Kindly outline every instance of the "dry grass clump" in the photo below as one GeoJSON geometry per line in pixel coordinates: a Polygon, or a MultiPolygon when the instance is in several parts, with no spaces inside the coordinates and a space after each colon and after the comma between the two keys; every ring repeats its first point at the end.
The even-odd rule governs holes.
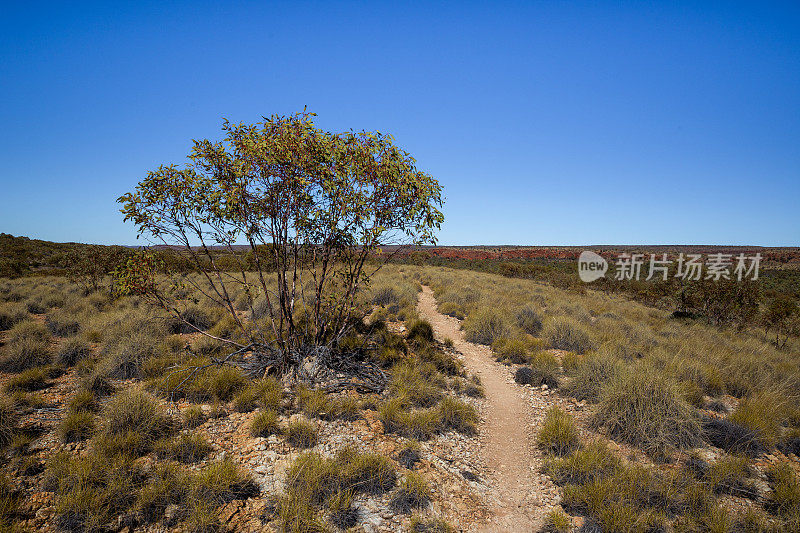
{"type": "Polygon", "coordinates": [[[264,408],[275,410],[280,410],[282,406],[283,391],[280,383],[274,378],[270,377],[252,382],[240,391],[234,398],[234,409],[239,412],[249,412],[260,406],[264,408]]]}
{"type": "Polygon", "coordinates": [[[210,313],[206,310],[196,305],[192,305],[183,310],[181,314],[185,322],[176,317],[172,317],[168,320],[167,327],[170,332],[175,334],[182,333],[193,333],[199,330],[202,331],[208,330],[215,322],[210,313]]]}
{"type": "Polygon", "coordinates": [[[421,461],[421,446],[414,440],[406,442],[398,453],[397,460],[405,469],[413,469],[417,462],[421,461]]]}
{"type": "Polygon", "coordinates": [[[601,387],[621,372],[623,368],[622,363],[613,357],[605,354],[589,354],[578,362],[573,372],[572,379],[562,387],[564,393],[579,400],[598,401],[601,387]]]}
{"type": "Polygon", "coordinates": [[[399,512],[407,513],[413,509],[424,507],[429,502],[431,495],[431,491],[425,479],[419,474],[415,472],[407,472],[396,491],[392,496],[390,504],[393,509],[399,512]]]}
{"type": "Polygon", "coordinates": [[[2,396],[0,399],[0,449],[1,449],[10,443],[13,439],[16,433],[16,428],[18,421],[18,416],[14,407],[13,401],[8,396],[2,396]]]}
{"type": "Polygon", "coordinates": [[[91,413],[81,410],[69,412],[61,422],[58,428],[58,435],[62,442],[69,443],[87,439],[92,435],[94,428],[94,419],[91,413]]]}
{"type": "Polygon", "coordinates": [[[555,507],[545,516],[544,520],[543,533],[569,533],[573,528],[573,524],[571,518],[564,513],[562,509],[555,507]]]}
{"type": "Polygon", "coordinates": [[[546,385],[550,388],[556,388],[559,384],[558,376],[559,368],[559,363],[555,356],[546,352],[539,352],[531,357],[529,366],[519,368],[515,374],[515,381],[520,384],[536,386],[546,385]]]}
{"type": "Polygon", "coordinates": [[[278,415],[274,411],[267,409],[256,414],[250,424],[250,434],[255,437],[267,437],[274,434],[279,434],[281,430],[278,419],[278,415]]]}
{"type": "Polygon", "coordinates": [[[40,366],[25,370],[19,374],[14,376],[6,382],[4,388],[7,392],[24,391],[29,392],[43,389],[50,386],[49,379],[54,376],[59,375],[59,371],[55,367],[49,366],[40,366]]]}
{"type": "Polygon", "coordinates": [[[544,421],[538,434],[537,441],[540,447],[549,452],[560,456],[565,455],[576,449],[579,444],[579,435],[573,417],[556,406],[552,406],[546,412],[544,421]]]}
{"type": "Polygon", "coordinates": [[[703,434],[706,440],[713,445],[731,453],[744,453],[753,456],[757,455],[763,451],[762,440],[758,432],[727,419],[707,418],[702,421],[703,434]]]}
{"type": "Polygon", "coordinates": [[[68,310],[58,309],[47,314],[45,322],[46,326],[52,335],[59,337],[66,337],[74,335],[78,333],[80,329],[80,324],[73,313],[68,310]]]}
{"type": "Polygon", "coordinates": [[[515,315],[517,326],[525,333],[535,336],[539,336],[543,328],[543,318],[540,311],[530,306],[525,306],[517,311],[515,315]]]}
{"type": "Polygon", "coordinates": [[[474,407],[462,401],[449,397],[444,397],[438,405],[438,424],[441,431],[453,430],[465,434],[470,435],[476,432],[479,419],[478,414],[474,407]]]}
{"type": "Polygon", "coordinates": [[[0,331],[11,329],[15,325],[23,321],[28,317],[28,312],[23,304],[12,302],[0,303],[0,331]]]}
{"type": "Polygon", "coordinates": [[[647,453],[655,457],[664,458],[676,449],[685,449],[698,443],[701,432],[699,417],[695,409],[688,405],[683,399],[677,384],[657,370],[642,366],[621,373],[603,387],[598,408],[594,416],[594,424],[605,427],[610,436],[624,441],[640,448],[647,453]]]}
{"type": "Polygon", "coordinates": [[[78,337],[72,337],[63,341],[58,350],[57,355],[57,361],[61,364],[68,367],[74,365],[80,360],[90,356],[91,354],[91,347],[86,341],[78,337]]]}
{"type": "Polygon", "coordinates": [[[414,533],[455,533],[456,529],[443,519],[434,517],[426,517],[419,514],[414,514],[411,518],[409,526],[409,530],[414,533]]]}
{"type": "Polygon", "coordinates": [[[729,417],[730,421],[746,428],[757,435],[760,444],[766,448],[771,448],[779,441],[782,431],[781,427],[786,409],[786,394],[763,390],[741,400],[735,411],[729,417]]]}
{"type": "Polygon", "coordinates": [[[68,411],[75,412],[85,411],[90,413],[98,410],[98,404],[96,395],[92,391],[84,389],[79,389],[72,397],[68,405],[68,411]]]}
{"type": "Polygon", "coordinates": [[[198,434],[189,434],[183,433],[177,439],[165,438],[155,442],[154,449],[157,457],[161,459],[170,459],[184,463],[194,463],[206,457],[213,449],[213,448],[203,436],[198,434]]]}
{"type": "Polygon", "coordinates": [[[316,445],[318,438],[318,432],[317,428],[312,422],[303,420],[295,420],[289,422],[286,429],[286,440],[293,446],[300,448],[308,448],[316,445]]]}
{"type": "Polygon", "coordinates": [[[765,506],[772,512],[796,521],[800,518],[800,478],[797,473],[788,462],[784,462],[774,466],[767,472],[773,489],[771,494],[765,506]]]}
{"type": "Polygon", "coordinates": [[[510,332],[504,318],[496,312],[490,309],[484,309],[469,315],[462,325],[462,327],[465,332],[465,339],[470,342],[489,346],[501,338],[507,336],[510,332]]]}
{"type": "Polygon", "coordinates": [[[98,448],[108,455],[122,454],[141,455],[151,450],[157,440],[170,434],[174,429],[174,424],[154,397],[141,390],[134,388],[125,391],[112,398],[105,407],[103,413],[107,421],[105,428],[105,432],[97,442],[98,448]]]}
{"type": "Polygon", "coordinates": [[[405,402],[418,407],[429,407],[434,405],[444,396],[437,382],[434,370],[431,366],[415,364],[411,360],[394,365],[391,370],[392,377],[389,386],[389,392],[392,397],[401,398],[405,402]]]}
{"type": "Polygon", "coordinates": [[[419,319],[420,320],[414,320],[408,327],[407,339],[411,342],[423,343],[432,343],[435,341],[433,328],[428,321],[419,319]]]}
{"type": "Polygon", "coordinates": [[[594,346],[588,334],[578,322],[573,319],[566,317],[557,317],[548,322],[543,331],[543,336],[552,348],[570,351],[579,354],[583,354],[591,350],[594,346]]]}
{"type": "Polygon", "coordinates": [[[193,498],[217,504],[224,504],[236,499],[245,499],[259,494],[260,490],[253,480],[236,466],[229,458],[212,463],[204,468],[192,479],[191,488],[193,498]]]}
{"type": "Polygon", "coordinates": [[[197,405],[193,405],[186,408],[182,413],[183,425],[187,428],[195,428],[203,424],[206,420],[206,416],[202,408],[197,405]]]}
{"type": "Polygon", "coordinates": [[[518,339],[500,338],[492,344],[492,349],[495,354],[497,361],[507,364],[524,364],[530,361],[530,348],[529,343],[522,339],[518,339]]]}
{"type": "Polygon", "coordinates": [[[146,360],[156,357],[159,353],[159,347],[160,339],[149,331],[144,329],[130,331],[117,335],[113,335],[104,342],[102,349],[103,358],[101,365],[107,375],[122,379],[126,379],[142,376],[141,369],[146,360]]]}
{"type": "Polygon", "coordinates": [[[51,363],[53,358],[48,341],[35,337],[24,337],[17,340],[8,339],[0,354],[0,370],[7,372],[20,372],[30,368],[46,365],[51,363]]]}

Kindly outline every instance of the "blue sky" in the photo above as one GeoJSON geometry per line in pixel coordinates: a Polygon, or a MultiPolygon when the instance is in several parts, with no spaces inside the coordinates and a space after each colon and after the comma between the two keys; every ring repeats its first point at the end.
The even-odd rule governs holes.
{"type": "Polygon", "coordinates": [[[383,3],[369,2],[81,3],[5,3],[0,10],[0,222],[2,232],[51,240],[135,244],[135,229],[123,223],[115,199],[161,163],[183,163],[192,138],[219,138],[222,117],[251,123],[270,113],[286,114],[307,108],[318,114],[317,125],[330,130],[378,130],[389,133],[443,184],[447,199],[440,243],[562,245],[599,244],[709,244],[800,245],[800,5],[796,2],[521,2],[383,3]]]}

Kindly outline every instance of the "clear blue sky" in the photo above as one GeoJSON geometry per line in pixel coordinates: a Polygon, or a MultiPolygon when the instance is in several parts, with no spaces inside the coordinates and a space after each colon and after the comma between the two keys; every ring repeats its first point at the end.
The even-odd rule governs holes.
{"type": "Polygon", "coordinates": [[[307,107],[318,115],[317,126],[336,131],[368,129],[388,132],[443,184],[447,199],[441,244],[723,244],[800,245],[800,3],[727,2],[459,2],[430,4],[359,2],[212,3],[132,2],[125,7],[111,2],[3,3],[0,16],[0,231],[50,240],[135,244],[134,228],[123,223],[115,199],[161,163],[182,163],[193,138],[219,138],[222,118],[250,122],[273,113],[287,114],[307,107]]]}

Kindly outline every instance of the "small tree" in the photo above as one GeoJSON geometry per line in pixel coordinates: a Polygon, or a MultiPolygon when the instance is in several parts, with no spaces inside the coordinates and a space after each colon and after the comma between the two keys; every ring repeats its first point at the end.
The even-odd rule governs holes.
{"type": "MultiPolygon", "coordinates": [[[[328,133],[313,126],[312,114],[305,111],[291,116],[272,116],[254,125],[224,123],[225,141],[194,140],[187,167],[163,166],[149,173],[134,191],[119,198],[126,221],[134,221],[140,233],[162,244],[181,248],[203,275],[204,286],[193,282],[194,288],[227,311],[248,343],[221,338],[233,348],[233,353],[254,353],[263,368],[273,364],[285,370],[296,369],[305,358],[314,357],[325,366],[335,366],[331,353],[353,325],[358,293],[374,273],[368,261],[384,245],[417,245],[435,242],[434,232],[443,221],[441,187],[433,177],[416,169],[414,158],[394,145],[392,137],[377,133],[328,133]],[[237,312],[233,296],[236,284],[242,289],[252,318],[256,302],[266,309],[267,321],[245,320],[237,312]],[[218,263],[222,254],[238,263],[235,272],[218,263]],[[237,252],[239,244],[245,244],[250,253],[237,252]]],[[[181,306],[161,285],[150,279],[139,289],[183,321],[181,306]]]]}
{"type": "Polygon", "coordinates": [[[800,309],[794,299],[787,295],[783,294],[779,294],[772,298],[763,313],[762,318],[762,322],[767,336],[771,330],[775,333],[775,339],[774,343],[777,348],[784,348],[787,342],[792,333],[797,333],[798,327],[798,316],[800,316],[800,309]],[[781,335],[783,335],[783,339],[781,342],[781,335]]]}

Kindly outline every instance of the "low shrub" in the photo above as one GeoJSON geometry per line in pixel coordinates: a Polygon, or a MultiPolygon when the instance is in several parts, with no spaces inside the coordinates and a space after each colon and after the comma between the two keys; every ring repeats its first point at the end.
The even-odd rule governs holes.
{"type": "Polygon", "coordinates": [[[470,342],[489,346],[499,339],[508,335],[509,330],[502,316],[490,309],[485,309],[470,315],[465,321],[462,326],[465,332],[465,339],[470,342]]]}
{"type": "Polygon", "coordinates": [[[59,337],[66,337],[74,335],[78,333],[80,329],[80,324],[73,314],[66,310],[58,309],[47,314],[45,322],[46,326],[52,335],[59,337]]]}
{"type": "Polygon", "coordinates": [[[438,407],[439,419],[439,425],[442,430],[453,430],[461,433],[470,435],[476,432],[479,419],[478,413],[471,405],[456,399],[449,397],[443,398],[438,407]]]}
{"type": "Polygon", "coordinates": [[[545,515],[544,524],[542,531],[545,533],[568,533],[572,531],[573,525],[571,518],[563,512],[563,510],[559,508],[553,508],[550,512],[545,515]]]}
{"type": "Polygon", "coordinates": [[[540,447],[549,452],[561,456],[567,454],[578,448],[579,442],[579,435],[573,417],[556,406],[552,406],[547,411],[540,430],[539,431],[537,440],[540,447]]]}
{"type": "Polygon", "coordinates": [[[796,519],[800,514],[800,479],[797,474],[788,462],[784,462],[774,466],[767,472],[773,489],[765,505],[768,509],[777,514],[787,517],[792,517],[796,519]]]}
{"type": "Polygon", "coordinates": [[[390,504],[392,508],[399,512],[407,513],[413,509],[423,507],[429,502],[431,495],[431,491],[425,479],[419,474],[415,472],[408,472],[393,495],[390,504]]]}
{"type": "Polygon", "coordinates": [[[562,389],[564,393],[579,400],[598,401],[601,387],[622,371],[623,366],[618,360],[611,356],[603,354],[592,354],[585,357],[577,364],[572,378],[562,389]]]}
{"type": "Polygon", "coordinates": [[[398,461],[405,469],[413,469],[417,462],[421,461],[421,446],[415,441],[410,441],[403,445],[403,446],[398,453],[398,461]]]}
{"type": "Polygon", "coordinates": [[[0,356],[0,370],[8,372],[20,372],[31,368],[49,364],[52,362],[53,358],[48,341],[35,338],[25,338],[20,340],[7,342],[0,356]]]}
{"type": "Polygon", "coordinates": [[[102,350],[103,359],[100,365],[107,376],[122,379],[127,379],[135,377],[141,377],[141,370],[145,361],[158,355],[159,339],[147,330],[133,330],[124,334],[112,335],[104,344],[102,350]]]}
{"type": "Polygon", "coordinates": [[[509,339],[501,338],[492,344],[492,348],[495,353],[497,360],[506,364],[525,364],[530,360],[528,343],[520,339],[509,339]]]}
{"type": "Polygon", "coordinates": [[[104,409],[104,414],[107,419],[106,430],[106,439],[100,444],[108,453],[112,455],[118,452],[127,452],[133,454],[140,454],[145,453],[151,449],[155,441],[170,434],[174,428],[172,421],[153,397],[143,391],[134,388],[125,391],[112,398],[104,409]]]}
{"type": "Polygon", "coordinates": [[[5,302],[0,304],[0,331],[11,329],[15,325],[25,320],[28,316],[25,306],[19,303],[11,302],[5,302]]]}
{"type": "Polygon", "coordinates": [[[410,520],[409,529],[413,533],[455,533],[456,529],[443,519],[434,517],[425,517],[415,513],[410,520]]]}
{"type": "Polygon", "coordinates": [[[68,411],[73,412],[96,412],[98,409],[98,404],[96,396],[91,390],[83,389],[79,389],[72,397],[68,405],[68,411]]]}
{"type": "Polygon", "coordinates": [[[698,443],[701,432],[699,417],[695,409],[688,405],[682,397],[677,384],[659,371],[645,367],[638,367],[622,373],[617,376],[603,387],[598,408],[593,419],[595,424],[605,427],[612,438],[618,438],[641,449],[654,457],[664,458],[675,449],[685,449],[698,443]]]}
{"type": "Polygon", "coordinates": [[[753,456],[760,454],[763,450],[762,441],[757,431],[743,426],[728,419],[719,419],[710,417],[703,419],[702,424],[703,435],[709,443],[730,453],[744,453],[753,456]]]}
{"type": "Polygon", "coordinates": [[[0,399],[0,448],[4,447],[10,443],[14,437],[18,420],[18,416],[14,407],[12,400],[6,396],[2,396],[0,399]]]}
{"type": "Polygon", "coordinates": [[[206,420],[206,416],[201,407],[197,405],[193,405],[186,408],[182,413],[183,425],[187,428],[195,428],[203,424],[206,420]]]}
{"type": "Polygon", "coordinates": [[[543,319],[541,313],[532,307],[526,306],[517,311],[515,316],[518,327],[524,332],[537,337],[541,332],[543,327],[543,319]]]}
{"type": "Polygon", "coordinates": [[[318,431],[315,425],[309,421],[298,420],[294,421],[290,421],[286,430],[286,440],[292,445],[299,448],[308,448],[316,445],[318,438],[318,431]]]}
{"type": "Polygon", "coordinates": [[[177,439],[167,438],[161,439],[155,443],[154,448],[157,457],[164,459],[170,459],[184,463],[194,463],[206,457],[214,449],[202,435],[194,434],[190,435],[185,433],[180,435],[177,439]]]}
{"type": "Polygon", "coordinates": [[[408,329],[407,337],[409,341],[415,341],[421,343],[434,343],[434,332],[430,323],[426,320],[417,320],[412,323],[408,329]]]}
{"type": "Polygon", "coordinates": [[[94,429],[94,419],[90,412],[79,410],[69,412],[61,422],[58,429],[58,435],[62,442],[69,443],[84,440],[90,437],[94,429]]]}
{"type": "Polygon", "coordinates": [[[68,367],[75,365],[80,360],[89,357],[91,354],[91,346],[85,341],[78,337],[72,337],[63,341],[60,346],[57,353],[57,361],[61,364],[68,367]]]}
{"type": "Polygon", "coordinates": [[[277,414],[271,410],[264,410],[257,413],[251,422],[250,427],[250,433],[252,436],[263,437],[267,437],[271,435],[280,433],[280,428],[277,414]]]}
{"type": "Polygon", "coordinates": [[[548,322],[543,332],[543,336],[552,348],[570,351],[579,354],[583,354],[592,349],[593,345],[588,334],[575,320],[565,317],[560,317],[548,322]]]}
{"type": "Polygon", "coordinates": [[[596,479],[609,475],[618,469],[621,461],[610,451],[605,443],[599,441],[595,441],[576,450],[572,454],[562,458],[554,458],[546,461],[544,470],[558,484],[568,484],[572,485],[588,483],[596,479]]]}

